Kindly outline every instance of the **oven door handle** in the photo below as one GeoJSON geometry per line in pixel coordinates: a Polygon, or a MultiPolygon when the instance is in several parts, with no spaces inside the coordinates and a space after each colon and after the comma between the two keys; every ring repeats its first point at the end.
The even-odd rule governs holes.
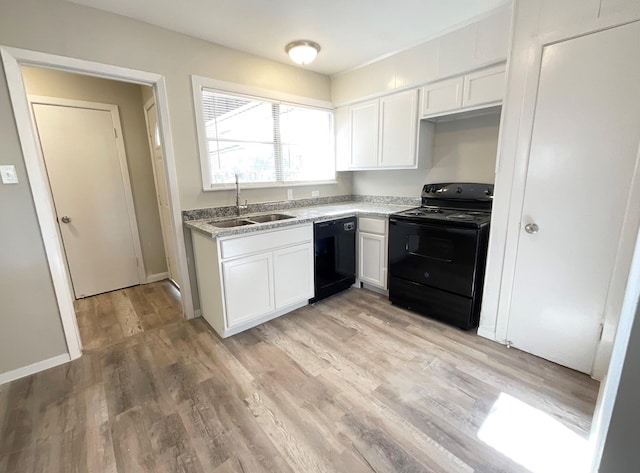
{"type": "Polygon", "coordinates": [[[422,258],[429,259],[440,262],[448,263],[452,263],[453,261],[452,259],[442,258],[437,257],[433,256],[420,254],[408,251],[408,247],[407,249],[408,253],[414,256],[420,257],[422,258]]]}

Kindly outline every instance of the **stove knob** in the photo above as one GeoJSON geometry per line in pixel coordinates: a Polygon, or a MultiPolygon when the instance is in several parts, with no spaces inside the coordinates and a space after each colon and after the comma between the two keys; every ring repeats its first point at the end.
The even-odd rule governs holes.
{"type": "Polygon", "coordinates": [[[493,196],[493,190],[491,188],[487,188],[485,191],[485,195],[489,196],[489,197],[493,196]]]}
{"type": "Polygon", "coordinates": [[[457,187],[456,192],[457,193],[459,194],[463,192],[463,189],[461,187],[457,187]]]}

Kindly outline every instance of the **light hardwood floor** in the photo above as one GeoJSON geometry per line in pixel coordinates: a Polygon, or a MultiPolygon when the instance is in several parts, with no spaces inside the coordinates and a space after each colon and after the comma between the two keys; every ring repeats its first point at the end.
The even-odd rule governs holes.
{"type": "MultiPolygon", "coordinates": [[[[382,296],[355,289],[305,308],[223,341],[200,319],[187,322],[179,320],[135,334],[111,346],[87,351],[79,360],[0,387],[0,472],[159,472],[256,473],[265,471],[283,473],[348,472],[525,472],[524,468],[482,442],[477,434],[499,395],[504,392],[550,415],[581,436],[587,435],[597,392],[597,383],[581,374],[391,306],[382,296]]],[[[140,304],[159,304],[153,297],[140,304]]]]}
{"type": "Polygon", "coordinates": [[[74,305],[84,351],[107,347],[124,339],[161,326],[182,320],[182,310],[180,302],[180,293],[171,282],[165,280],[159,282],[131,287],[74,301],[74,305]]]}

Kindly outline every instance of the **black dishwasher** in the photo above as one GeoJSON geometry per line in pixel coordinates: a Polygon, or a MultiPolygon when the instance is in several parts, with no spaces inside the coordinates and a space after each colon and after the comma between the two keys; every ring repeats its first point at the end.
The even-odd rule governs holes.
{"type": "Polygon", "coordinates": [[[356,216],[315,223],[314,228],[315,291],[315,296],[308,302],[313,303],[349,288],[355,283],[356,220],[356,216]]]}

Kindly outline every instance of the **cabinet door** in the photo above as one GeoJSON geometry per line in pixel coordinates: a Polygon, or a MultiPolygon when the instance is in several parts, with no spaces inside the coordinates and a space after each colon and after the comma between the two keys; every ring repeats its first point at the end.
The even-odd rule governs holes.
{"type": "Polygon", "coordinates": [[[505,93],[505,65],[499,66],[479,71],[475,73],[465,75],[464,80],[464,90],[462,106],[468,107],[492,103],[498,103],[502,101],[505,93]]]}
{"type": "Polygon", "coordinates": [[[367,168],[373,168],[377,166],[378,156],[379,133],[378,100],[374,100],[355,105],[350,108],[351,154],[350,167],[358,169],[367,168]]]}
{"type": "Polygon", "coordinates": [[[359,233],[359,253],[358,276],[361,281],[383,289],[387,289],[387,268],[386,259],[387,249],[386,236],[364,233],[359,233]]]}
{"type": "Polygon", "coordinates": [[[232,328],[267,314],[275,310],[272,272],[273,260],[272,252],[246,257],[221,263],[223,271],[225,307],[227,328],[232,328]]]}
{"type": "Polygon", "coordinates": [[[482,66],[488,64],[506,60],[510,38],[511,8],[505,8],[500,12],[490,16],[482,20],[477,23],[477,34],[475,46],[474,66],[482,66]]]}
{"type": "Polygon", "coordinates": [[[439,38],[439,51],[437,63],[437,77],[445,77],[460,74],[473,68],[474,63],[475,47],[477,32],[477,21],[465,27],[461,28],[444,35],[439,38]]]}
{"type": "Polygon", "coordinates": [[[405,92],[391,95],[380,99],[380,113],[381,131],[379,167],[416,167],[416,133],[418,122],[417,112],[418,90],[410,90],[405,92]]]}
{"type": "Polygon", "coordinates": [[[314,284],[313,247],[311,243],[306,244],[284,249],[274,252],[274,270],[275,300],[276,308],[279,309],[298,302],[306,301],[314,296],[314,284]]]}
{"type": "Polygon", "coordinates": [[[444,112],[459,109],[462,105],[463,76],[430,84],[422,88],[422,93],[421,116],[432,116],[444,112]]]}

